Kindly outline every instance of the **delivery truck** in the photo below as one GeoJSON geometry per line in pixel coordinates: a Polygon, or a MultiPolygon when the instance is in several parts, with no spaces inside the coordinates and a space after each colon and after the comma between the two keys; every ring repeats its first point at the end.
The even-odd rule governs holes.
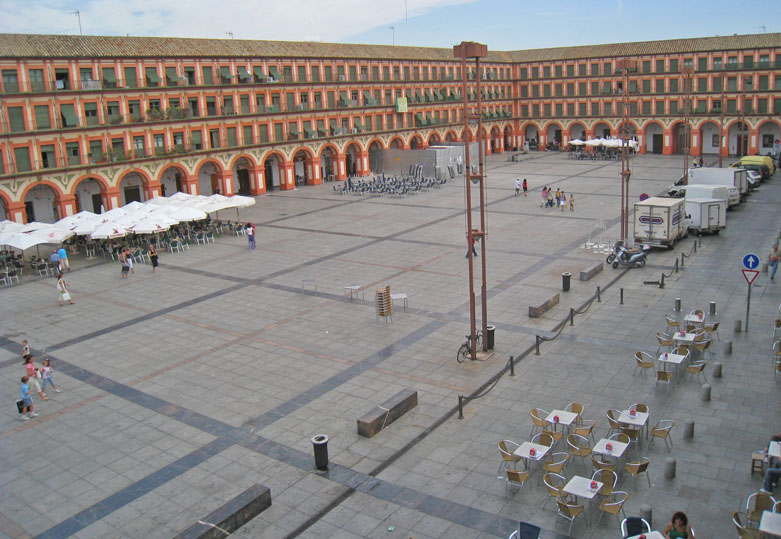
{"type": "Polygon", "coordinates": [[[709,233],[718,234],[722,229],[726,228],[726,211],[727,207],[726,200],[714,198],[690,198],[688,197],[684,199],[685,203],[685,209],[687,229],[697,234],[709,233]]]}
{"type": "Polygon", "coordinates": [[[748,194],[749,190],[746,170],[738,168],[690,168],[688,172],[688,184],[730,185],[736,187],[740,194],[741,202],[748,194]]]}
{"type": "Polygon", "coordinates": [[[687,235],[687,229],[684,214],[684,198],[652,197],[634,204],[634,242],[651,246],[672,248],[677,241],[687,235]]]}

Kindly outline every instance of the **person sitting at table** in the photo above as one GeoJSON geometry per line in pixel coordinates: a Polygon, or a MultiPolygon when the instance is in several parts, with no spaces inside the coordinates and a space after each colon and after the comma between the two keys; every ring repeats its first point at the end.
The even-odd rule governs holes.
{"type": "Polygon", "coordinates": [[[688,520],[684,512],[676,512],[672,517],[671,521],[665,528],[663,534],[666,539],[690,539],[694,538],[691,528],[688,524],[688,520]]]}
{"type": "MultiPolygon", "coordinates": [[[[768,468],[765,474],[764,482],[764,486],[761,490],[766,493],[772,493],[772,492],[781,476],[781,463],[777,457],[769,457],[768,462],[768,468]]],[[[781,441],[781,434],[772,436],[765,451],[766,454],[769,454],[770,448],[770,442],[777,442],[781,441]]]]}

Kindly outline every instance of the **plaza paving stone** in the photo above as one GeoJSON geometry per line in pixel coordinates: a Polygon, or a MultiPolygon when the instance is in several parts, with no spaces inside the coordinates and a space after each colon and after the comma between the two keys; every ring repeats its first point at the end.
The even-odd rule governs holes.
{"type": "MultiPolygon", "coordinates": [[[[762,482],[749,474],[750,455],[778,431],[779,393],[769,352],[781,294],[765,273],[752,289],[750,331],[733,334],[734,321],[745,317],[746,285],[739,272],[742,255],[752,250],[764,257],[778,236],[780,185],[775,177],[728,216],[728,230],[703,239],[680,273],[671,273],[676,258],[693,250],[692,236],[670,251],[654,249],[644,270],[605,270],[588,282],[577,281],[579,271],[605,257],[583,247],[602,215],[609,228],[600,235],[605,243],[618,237],[619,167],[617,163],[576,161],[542,151],[516,163],[499,154],[487,158],[488,321],[497,327],[495,353],[488,361],[458,364],[454,355],[469,327],[463,180],[404,199],[341,197],[329,185],[270,193],[239,215],[257,226],[257,250],[247,251],[246,238],[227,236],[178,254],[162,253],[159,274],[139,265],[129,280],[120,280],[117,263],[73,258],[74,271],[67,275],[77,305],[57,307],[53,279],[26,279],[25,284],[0,291],[0,394],[8,404],[0,416],[0,537],[172,537],[256,482],[272,489],[272,506],[236,533],[237,537],[506,537],[519,519],[541,525],[544,537],[562,537],[567,529],[539,484],[539,469],[522,489],[506,490],[497,476],[499,440],[529,440],[531,408],[555,409],[574,401],[585,404],[585,418],[598,420],[597,439],[607,432],[606,410],[646,401],[652,421],[676,420],[671,453],[659,440],[636,453],[649,456],[651,485],[621,477],[619,488],[629,492],[626,514],[638,514],[641,503],[653,507],[655,527],[663,527],[674,510],[686,510],[699,538],[734,536],[731,515],[762,482]],[[634,375],[636,349],[651,352],[677,297],[686,311],[717,301],[721,338],[711,348],[724,373],[716,380],[706,368],[713,399],[701,402],[699,381],[686,379],[669,390],[655,388],[653,376],[634,375]],[[20,342],[27,337],[40,359],[45,347],[62,392],[36,404],[39,418],[22,423],[13,407],[21,375],[20,342]],[[419,406],[369,440],[356,435],[356,419],[405,387],[419,391],[419,406]],[[373,303],[374,290],[385,285],[409,295],[408,313],[395,304],[392,323],[376,320],[373,303]],[[576,212],[539,208],[539,191],[543,184],[575,193],[576,212]],[[315,471],[310,438],[322,432],[329,435],[330,470],[315,471]],[[528,318],[528,305],[559,291],[562,303],[537,320],[528,318]],[[465,405],[463,420],[456,417],[458,395],[473,395],[499,377],[490,393],[465,405]],[[513,197],[516,176],[529,180],[529,197],[513,197]],[[677,459],[676,479],[663,478],[666,457],[677,459]],[[588,309],[558,333],[570,308],[588,309]],[[343,287],[356,283],[366,289],[351,302],[343,287]],[[563,271],[573,273],[572,290],[560,292],[563,271]],[[516,360],[514,377],[500,376],[511,354],[516,360]],[[682,439],[685,421],[695,421],[694,439],[682,439]],[[316,279],[318,292],[300,290],[303,279],[316,279]],[[642,284],[664,273],[666,288],[642,284]],[[552,339],[533,354],[536,334],[552,339]],[[724,354],[725,339],[734,340],[733,355],[724,354]],[[591,302],[597,286],[602,287],[601,302],[591,302]]],[[[682,156],[634,157],[631,196],[660,193],[681,174],[682,156]]],[[[573,537],[617,537],[616,520],[590,508],[588,522],[575,522],[573,537]]],[[[564,475],[591,475],[579,458],[570,460],[564,475]]]]}

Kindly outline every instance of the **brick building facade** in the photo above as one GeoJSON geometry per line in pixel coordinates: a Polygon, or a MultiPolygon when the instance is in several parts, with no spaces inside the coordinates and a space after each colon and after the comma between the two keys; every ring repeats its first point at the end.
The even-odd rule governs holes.
{"type": "MultiPolygon", "coordinates": [[[[65,36],[0,34],[0,205],[7,219],[52,221],[81,210],[97,211],[180,191],[196,194],[258,194],[370,173],[374,151],[386,148],[417,148],[462,138],[461,65],[450,49],[312,43],[129,37],[65,36]]],[[[554,140],[565,146],[570,140],[616,134],[625,92],[629,92],[631,121],[642,152],[672,154],[682,149],[684,107],[691,106],[691,154],[770,153],[781,136],[781,33],[514,51],[490,51],[481,66],[485,151],[498,154],[532,140],[541,148],[554,140]],[[637,66],[626,89],[615,65],[620,58],[634,59],[637,66]]],[[[474,89],[466,97],[475,100],[474,89]]]]}

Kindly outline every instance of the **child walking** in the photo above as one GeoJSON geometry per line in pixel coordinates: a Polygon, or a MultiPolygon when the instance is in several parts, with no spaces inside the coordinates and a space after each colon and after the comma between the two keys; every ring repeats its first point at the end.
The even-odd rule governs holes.
{"type": "Polygon", "coordinates": [[[43,391],[38,380],[40,376],[40,372],[38,372],[34,365],[34,357],[29,354],[24,358],[25,362],[25,366],[29,380],[31,384],[42,400],[50,400],[43,391]]]}
{"type": "Polygon", "coordinates": [[[21,420],[25,421],[38,416],[39,414],[34,411],[34,405],[30,393],[30,389],[28,385],[29,380],[28,376],[21,377],[20,397],[23,402],[23,404],[21,420]]]}
{"type": "Polygon", "coordinates": [[[56,386],[53,381],[53,370],[51,367],[49,359],[45,359],[42,366],[40,370],[42,377],[42,389],[44,393],[48,383],[53,388],[55,393],[59,393],[60,391],[56,386]]]}

